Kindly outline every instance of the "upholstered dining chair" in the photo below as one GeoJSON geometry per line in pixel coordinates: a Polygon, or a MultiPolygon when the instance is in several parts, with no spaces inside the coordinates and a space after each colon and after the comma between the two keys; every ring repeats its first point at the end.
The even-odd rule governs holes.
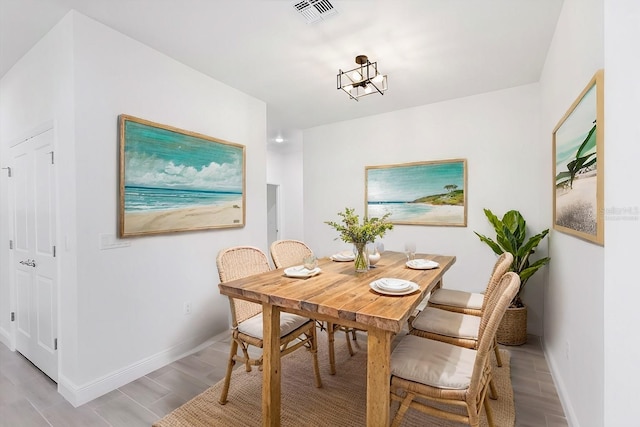
{"type": "MultiPolygon", "coordinates": [[[[262,305],[239,299],[229,297],[232,321],[232,328],[231,345],[225,380],[219,403],[226,404],[233,367],[238,362],[245,364],[247,373],[251,371],[251,366],[257,366],[262,370],[262,352],[258,358],[252,358],[248,350],[251,345],[259,349],[263,349],[263,328],[262,305]],[[238,348],[242,350],[242,354],[238,354],[238,348]]],[[[300,348],[306,348],[311,352],[316,387],[322,387],[317,356],[317,342],[315,321],[301,316],[281,311],[280,318],[280,347],[281,357],[300,348]]],[[[238,246],[221,250],[216,259],[220,282],[225,282],[269,271],[270,267],[267,257],[260,249],[249,246],[238,246]]]]}
{"type": "MultiPolygon", "coordinates": [[[[483,301],[488,289],[483,293],[478,293],[446,288],[438,288],[429,296],[428,305],[434,307],[446,310],[479,316],[482,314],[483,301]]],[[[506,257],[510,256],[511,264],[513,261],[513,255],[509,253],[502,253],[496,262],[496,267],[506,257]]],[[[492,284],[489,281],[489,286],[492,284]]]]}
{"type": "Polygon", "coordinates": [[[399,400],[400,404],[392,422],[392,426],[399,426],[407,410],[411,408],[442,419],[464,423],[474,427],[479,426],[481,413],[484,406],[489,426],[494,427],[493,417],[489,403],[486,398],[491,378],[491,370],[490,355],[497,329],[508,306],[517,293],[520,282],[519,276],[513,272],[508,272],[503,275],[494,292],[487,297],[487,303],[481,319],[477,349],[471,349],[409,334],[402,338],[391,354],[391,380],[390,391],[391,402],[399,400]],[[463,414],[451,408],[464,409],[463,414]]]}
{"type": "MultiPolygon", "coordinates": [[[[437,304],[430,304],[431,298],[429,304],[415,316],[409,319],[409,330],[411,334],[473,349],[477,347],[481,317],[474,314],[468,314],[458,311],[451,311],[439,307],[448,307],[437,304]]],[[[494,266],[484,294],[480,308],[480,316],[485,309],[491,293],[495,291],[497,285],[504,274],[508,272],[513,261],[513,256],[509,253],[503,253],[497,260],[494,266]]],[[[496,341],[494,342],[494,350],[498,366],[503,366],[496,341]]]]}
{"type": "MultiPolygon", "coordinates": [[[[302,264],[305,257],[314,253],[304,242],[291,239],[275,240],[270,247],[270,252],[273,263],[276,268],[284,268],[302,264]]],[[[344,331],[346,335],[346,341],[348,350],[351,356],[355,354],[349,338],[350,332],[353,339],[356,339],[355,329],[332,323],[328,323],[326,328],[328,337],[330,366],[330,372],[332,375],[336,373],[335,364],[335,331],[344,331]]],[[[317,321],[321,330],[325,329],[323,322],[317,321]]]]}

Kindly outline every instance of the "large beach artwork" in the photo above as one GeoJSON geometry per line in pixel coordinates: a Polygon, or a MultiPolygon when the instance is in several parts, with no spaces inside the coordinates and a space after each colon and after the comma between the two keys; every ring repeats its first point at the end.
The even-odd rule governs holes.
{"type": "Polygon", "coordinates": [[[125,115],[119,115],[120,170],[119,228],[121,237],[216,228],[243,227],[245,220],[245,146],[125,115]]]}
{"type": "Polygon", "coordinates": [[[596,74],[570,108],[553,131],[554,157],[554,229],[600,244],[604,243],[603,198],[603,113],[603,74],[601,70],[596,74]]]}
{"type": "Polygon", "coordinates": [[[379,166],[369,166],[365,167],[366,179],[366,214],[370,217],[380,217],[387,213],[391,213],[389,219],[395,224],[405,224],[451,226],[466,226],[467,211],[466,196],[466,159],[452,159],[451,160],[431,161],[379,166]]]}

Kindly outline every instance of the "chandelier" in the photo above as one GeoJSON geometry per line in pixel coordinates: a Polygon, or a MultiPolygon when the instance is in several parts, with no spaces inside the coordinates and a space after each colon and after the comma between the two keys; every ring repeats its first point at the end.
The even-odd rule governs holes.
{"type": "Polygon", "coordinates": [[[341,89],[347,93],[351,99],[358,101],[358,98],[374,93],[384,94],[387,89],[387,76],[380,73],[377,68],[377,62],[369,62],[367,55],[359,55],[355,58],[355,62],[360,65],[352,70],[345,71],[339,70],[337,77],[337,89],[341,89]]]}

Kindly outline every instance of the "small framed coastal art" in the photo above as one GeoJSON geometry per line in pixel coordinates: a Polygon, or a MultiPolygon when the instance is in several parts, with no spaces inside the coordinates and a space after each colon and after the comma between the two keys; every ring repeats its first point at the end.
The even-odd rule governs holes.
{"type": "Polygon", "coordinates": [[[467,209],[466,196],[467,174],[466,159],[451,159],[449,160],[429,161],[365,167],[365,207],[367,217],[379,217],[391,212],[389,219],[394,224],[445,226],[467,226],[467,209]]]}
{"type": "Polygon", "coordinates": [[[604,244],[604,207],[603,203],[604,185],[604,127],[603,108],[604,80],[603,71],[599,70],[593,77],[559,122],[553,131],[553,162],[554,166],[553,179],[553,227],[557,230],[602,245],[604,244]]]}
{"type": "Polygon", "coordinates": [[[119,115],[119,172],[119,235],[124,237],[219,228],[243,227],[245,223],[245,146],[127,115],[119,115]]]}

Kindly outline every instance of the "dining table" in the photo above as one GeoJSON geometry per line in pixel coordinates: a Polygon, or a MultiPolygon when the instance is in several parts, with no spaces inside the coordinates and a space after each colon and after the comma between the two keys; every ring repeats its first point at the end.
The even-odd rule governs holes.
{"type": "Polygon", "coordinates": [[[367,271],[356,273],[353,262],[336,262],[327,257],[318,259],[318,271],[308,277],[289,277],[282,268],[218,284],[220,293],[227,296],[259,303],[263,305],[263,349],[262,426],[279,426],[281,407],[281,364],[279,347],[280,311],[293,313],[313,319],[367,331],[366,426],[389,426],[390,369],[392,341],[396,334],[401,332],[408,318],[432,290],[442,285],[443,275],[457,261],[454,255],[416,254],[414,258],[434,261],[439,265],[435,268],[410,268],[405,254],[401,252],[385,251],[378,262],[367,271]],[[370,285],[377,279],[404,279],[416,284],[416,290],[404,295],[381,293],[370,285]]]}

